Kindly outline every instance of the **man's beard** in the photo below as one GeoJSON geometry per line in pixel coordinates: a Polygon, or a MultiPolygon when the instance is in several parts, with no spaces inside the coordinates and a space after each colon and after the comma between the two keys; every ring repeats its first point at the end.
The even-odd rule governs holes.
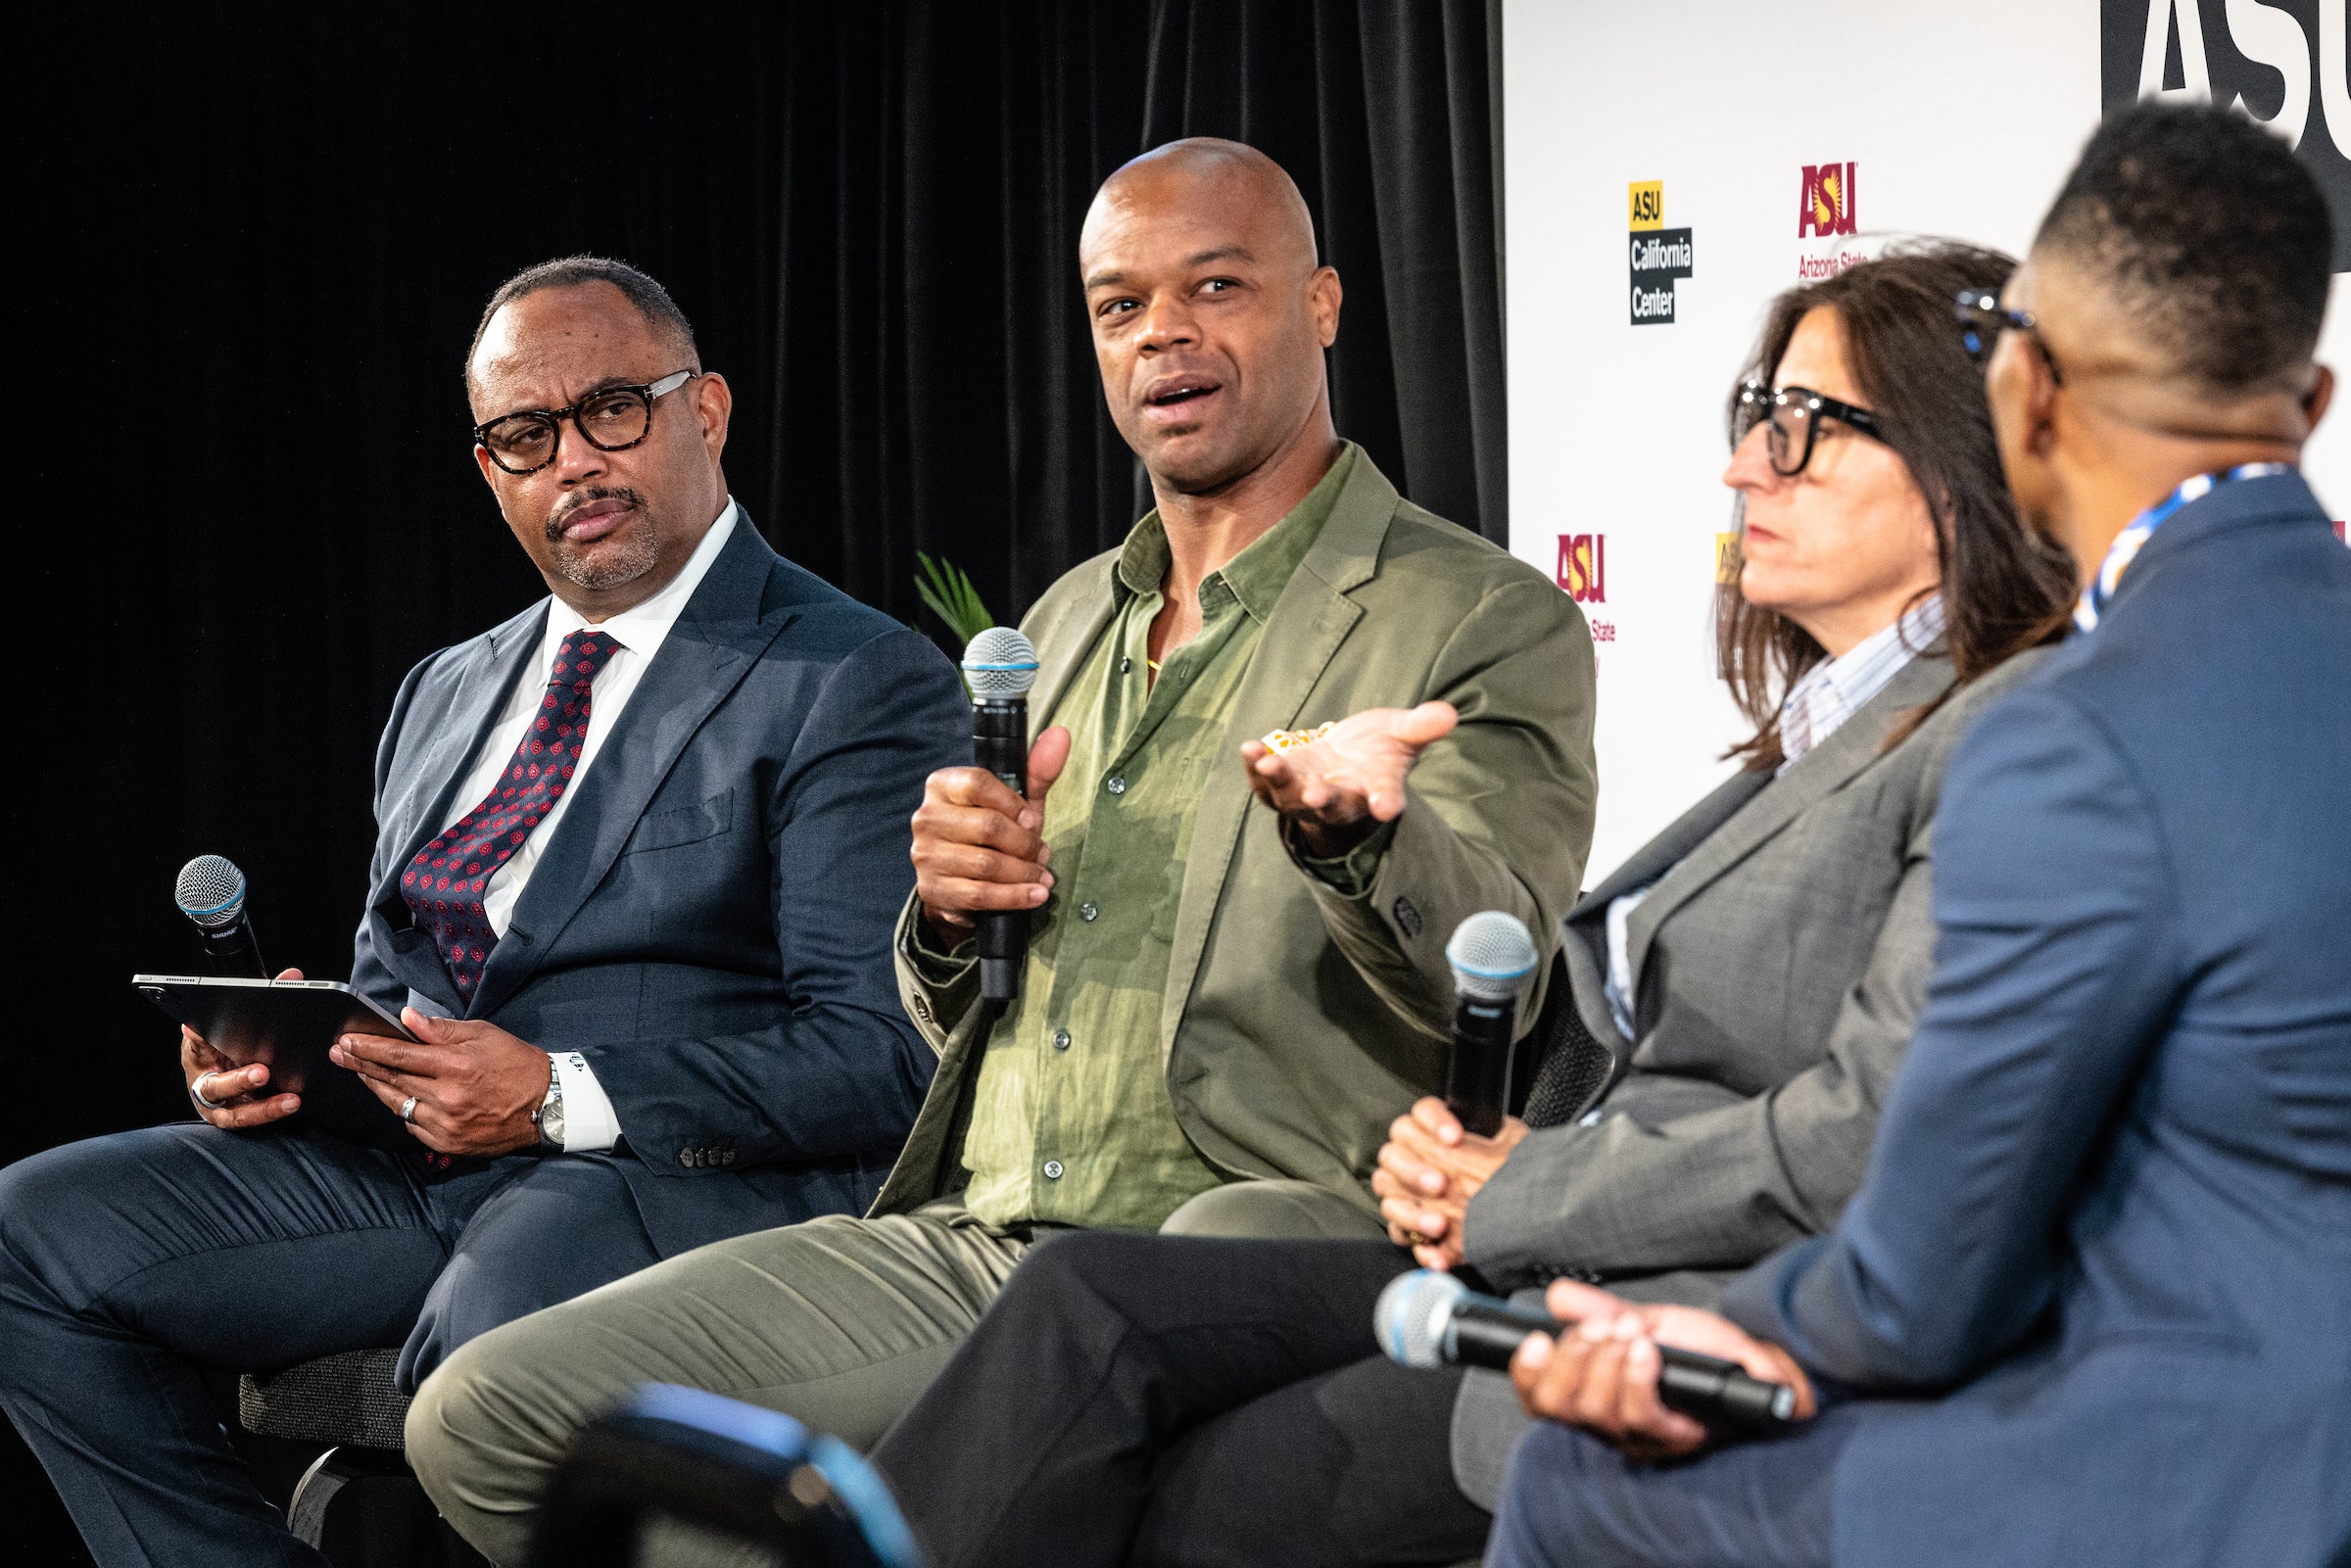
{"type": "Polygon", "coordinates": [[[641,494],[627,487],[594,487],[577,493],[570,502],[551,515],[545,527],[554,568],[563,578],[590,592],[601,592],[628,584],[651,570],[657,563],[659,529],[649,506],[641,494]],[[569,545],[561,528],[572,513],[589,502],[616,499],[628,502],[635,516],[617,532],[583,548],[569,545]]]}

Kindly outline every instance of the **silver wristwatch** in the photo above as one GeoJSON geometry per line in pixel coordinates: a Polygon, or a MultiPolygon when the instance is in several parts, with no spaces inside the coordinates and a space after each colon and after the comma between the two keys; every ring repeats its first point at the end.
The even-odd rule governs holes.
{"type": "Polygon", "coordinates": [[[561,1075],[551,1054],[551,1079],[548,1093],[531,1119],[539,1134],[539,1147],[542,1152],[559,1152],[563,1149],[565,1124],[561,1075]]]}

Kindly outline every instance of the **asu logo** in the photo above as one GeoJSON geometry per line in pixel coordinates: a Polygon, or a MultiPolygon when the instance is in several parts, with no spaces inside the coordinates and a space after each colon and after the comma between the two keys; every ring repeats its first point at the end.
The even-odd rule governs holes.
{"type": "Polygon", "coordinates": [[[1670,324],[1675,320],[1677,308],[1676,280],[1694,275],[1694,248],[1691,228],[1666,229],[1663,225],[1662,180],[1628,184],[1630,293],[1630,324],[1670,324]]]}
{"type": "Polygon", "coordinates": [[[1597,603],[1605,601],[1605,534],[1559,535],[1556,576],[1557,586],[1578,603],[1597,603]]]}
{"type": "Polygon", "coordinates": [[[1854,185],[1857,164],[1850,162],[1803,166],[1798,238],[1824,237],[1852,234],[1856,231],[1854,185]]]}

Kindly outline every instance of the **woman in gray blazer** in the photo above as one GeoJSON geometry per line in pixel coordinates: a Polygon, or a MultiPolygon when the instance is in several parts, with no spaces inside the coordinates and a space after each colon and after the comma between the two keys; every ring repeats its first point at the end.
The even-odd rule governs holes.
{"type": "Polygon", "coordinates": [[[1373,1354],[1371,1301],[1414,1254],[1508,1290],[1572,1274],[1635,1298],[1710,1305],[1728,1275],[1790,1240],[1829,1229],[1859,1182],[1881,1100],[1921,1004],[1930,959],[1930,830],[1945,759],[1971,718],[2063,624],[2071,569],[2019,525],[2000,476],[1978,366],[1951,316],[1960,290],[1998,291],[2013,263],[1994,253],[1936,244],[1895,254],[1780,297],[1732,404],[1730,485],[1742,515],[1742,571],[1719,604],[1719,670],[1754,733],[1732,752],[1744,766],[1579,902],[1563,924],[1571,1006],[1617,1066],[1594,1109],[1535,1090],[1557,1124],[1471,1137],[1432,1099],[1400,1116],[1374,1180],[1393,1242],[1076,1235],[1032,1253],[977,1331],[875,1454],[936,1568],[984,1563],[1442,1563],[1476,1551],[1509,1447],[1525,1423],[1507,1381],[1489,1373],[1412,1373],[1373,1354]]]}

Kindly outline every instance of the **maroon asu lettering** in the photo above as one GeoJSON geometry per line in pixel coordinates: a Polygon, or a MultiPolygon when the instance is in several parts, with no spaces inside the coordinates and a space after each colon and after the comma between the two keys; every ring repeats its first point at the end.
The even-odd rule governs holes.
{"type": "Polygon", "coordinates": [[[1558,535],[1556,581],[1559,588],[1578,603],[1605,602],[1605,534],[1558,535]]]}
{"type": "Polygon", "coordinates": [[[1849,162],[1803,166],[1799,229],[1799,238],[1846,235],[1856,232],[1854,191],[1857,164],[1849,162]]]}

